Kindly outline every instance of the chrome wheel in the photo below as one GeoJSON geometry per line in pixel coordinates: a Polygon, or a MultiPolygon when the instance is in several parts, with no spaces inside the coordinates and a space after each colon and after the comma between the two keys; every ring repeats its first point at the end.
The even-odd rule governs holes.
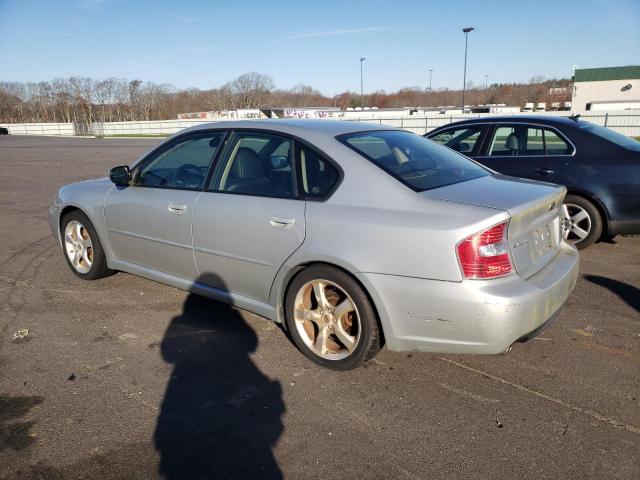
{"type": "Polygon", "coordinates": [[[297,331],[306,346],[319,357],[330,360],[339,360],[347,357],[352,354],[359,342],[361,330],[360,319],[356,305],[348,294],[337,284],[327,280],[318,279],[306,283],[298,290],[294,302],[294,320],[297,331]]]}
{"type": "Polygon", "coordinates": [[[78,220],[71,220],[65,227],[64,237],[65,251],[70,262],[78,273],[86,274],[90,271],[93,264],[93,247],[91,239],[87,230],[78,220]]]}
{"type": "Polygon", "coordinates": [[[575,204],[567,203],[562,206],[563,215],[562,228],[563,238],[569,242],[574,243],[579,243],[589,236],[592,226],[592,219],[585,209],[575,204]]]}

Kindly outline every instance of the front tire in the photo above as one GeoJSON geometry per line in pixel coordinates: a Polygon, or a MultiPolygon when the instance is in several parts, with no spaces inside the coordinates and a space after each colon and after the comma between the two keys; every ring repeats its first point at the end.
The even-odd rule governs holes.
{"type": "Polygon", "coordinates": [[[603,228],[603,221],[600,213],[593,203],[583,197],[571,194],[566,196],[563,205],[563,214],[562,229],[564,239],[580,250],[585,249],[599,239],[602,234],[603,228]]]}
{"type": "Polygon", "coordinates": [[[336,370],[347,370],[356,368],[374,356],[381,348],[380,331],[375,311],[363,288],[348,274],[336,268],[326,265],[314,265],[303,270],[292,281],[287,291],[285,302],[287,328],[296,346],[307,358],[324,367],[336,370]]]}
{"type": "Polygon", "coordinates": [[[114,272],[107,267],[106,256],[102,247],[95,229],[88,217],[82,211],[76,210],[63,216],[60,225],[64,257],[69,267],[75,275],[84,280],[94,280],[111,275],[114,272]]]}

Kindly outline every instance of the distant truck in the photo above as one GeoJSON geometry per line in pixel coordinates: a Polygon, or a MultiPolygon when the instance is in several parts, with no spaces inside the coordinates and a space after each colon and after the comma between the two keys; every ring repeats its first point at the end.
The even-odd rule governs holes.
{"type": "Polygon", "coordinates": [[[534,103],[528,102],[527,102],[522,110],[524,112],[532,112],[534,109],[534,103]]]}
{"type": "Polygon", "coordinates": [[[547,110],[546,106],[546,102],[541,102],[537,103],[535,110],[537,112],[543,112],[547,110]]]}

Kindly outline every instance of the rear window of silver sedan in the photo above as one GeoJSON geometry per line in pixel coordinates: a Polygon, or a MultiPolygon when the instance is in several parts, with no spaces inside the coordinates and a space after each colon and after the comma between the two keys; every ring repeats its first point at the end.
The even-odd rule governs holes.
{"type": "Polygon", "coordinates": [[[401,131],[382,130],[344,134],[335,138],[411,188],[416,191],[424,191],[469,180],[491,174],[488,170],[464,156],[413,133],[401,131]]]}

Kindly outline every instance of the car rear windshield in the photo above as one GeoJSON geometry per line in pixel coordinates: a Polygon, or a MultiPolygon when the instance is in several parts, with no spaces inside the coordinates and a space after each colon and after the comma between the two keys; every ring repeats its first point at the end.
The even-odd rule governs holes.
{"type": "Polygon", "coordinates": [[[594,134],[624,148],[635,151],[640,151],[640,142],[632,138],[619,133],[605,127],[599,126],[589,122],[580,121],[578,124],[579,128],[594,134]]]}
{"type": "Polygon", "coordinates": [[[489,171],[466,157],[413,133],[401,131],[368,131],[337,136],[338,140],[377,165],[385,171],[416,191],[423,191],[437,188],[489,175],[489,171]]]}

